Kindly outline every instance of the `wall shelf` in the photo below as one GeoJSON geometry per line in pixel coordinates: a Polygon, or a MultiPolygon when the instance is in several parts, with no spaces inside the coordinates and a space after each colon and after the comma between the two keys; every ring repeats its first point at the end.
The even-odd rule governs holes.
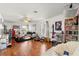
{"type": "Polygon", "coordinates": [[[79,30],[78,29],[79,25],[78,27],[79,22],[78,24],[79,18],[78,16],[76,16],[72,18],[65,19],[65,41],[73,41],[78,40],[78,36],[79,30]]]}

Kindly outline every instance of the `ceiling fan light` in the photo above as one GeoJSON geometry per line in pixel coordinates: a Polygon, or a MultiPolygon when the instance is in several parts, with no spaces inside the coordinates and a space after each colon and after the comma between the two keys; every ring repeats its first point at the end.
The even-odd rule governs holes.
{"type": "Polygon", "coordinates": [[[23,21],[26,23],[28,23],[28,21],[26,20],[23,21]]]}

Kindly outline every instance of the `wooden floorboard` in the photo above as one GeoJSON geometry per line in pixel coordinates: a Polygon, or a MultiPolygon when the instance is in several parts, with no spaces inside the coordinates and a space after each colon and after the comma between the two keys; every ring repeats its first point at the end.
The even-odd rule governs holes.
{"type": "Polygon", "coordinates": [[[1,51],[0,52],[0,56],[38,56],[45,52],[47,52],[45,51],[52,47],[52,44],[47,42],[43,42],[30,40],[31,41],[20,42],[22,43],[16,43],[14,47],[8,48],[1,51]]]}

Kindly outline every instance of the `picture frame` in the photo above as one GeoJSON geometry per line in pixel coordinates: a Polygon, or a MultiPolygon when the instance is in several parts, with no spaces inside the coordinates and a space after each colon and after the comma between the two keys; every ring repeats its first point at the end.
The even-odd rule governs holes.
{"type": "Polygon", "coordinates": [[[55,23],[55,30],[60,30],[58,31],[62,30],[61,26],[62,28],[62,21],[58,21],[56,22],[55,23]]]}

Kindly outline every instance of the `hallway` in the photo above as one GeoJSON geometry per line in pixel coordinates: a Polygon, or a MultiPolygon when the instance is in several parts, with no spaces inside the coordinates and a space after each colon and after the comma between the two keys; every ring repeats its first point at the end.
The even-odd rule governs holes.
{"type": "Polygon", "coordinates": [[[16,43],[16,46],[9,48],[6,49],[2,51],[0,51],[0,55],[5,56],[38,56],[45,52],[46,52],[46,50],[50,48],[51,47],[52,47],[51,43],[44,42],[36,41],[24,41],[26,42],[16,43]]]}

